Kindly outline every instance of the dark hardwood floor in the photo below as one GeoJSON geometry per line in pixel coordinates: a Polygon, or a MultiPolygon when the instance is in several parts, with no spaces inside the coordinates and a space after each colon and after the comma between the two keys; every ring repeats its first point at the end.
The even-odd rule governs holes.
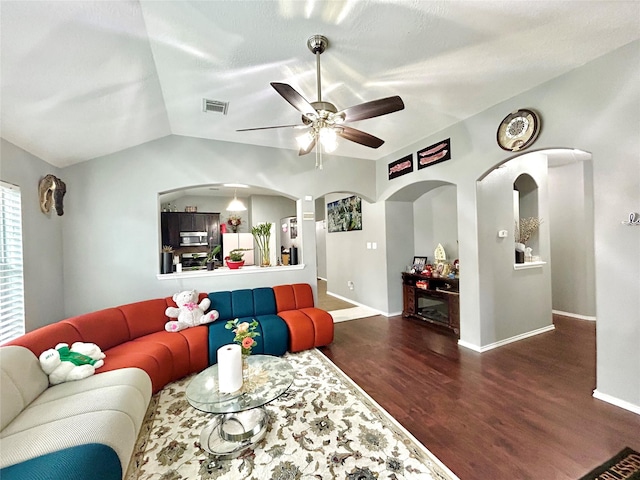
{"type": "Polygon", "coordinates": [[[378,316],[335,324],[335,342],[320,349],[325,354],[419,440],[462,480],[512,480],[516,479],[557,480],[577,479],[627,446],[640,452],[640,416],[593,398],[596,352],[594,323],[555,316],[555,331],[545,333],[480,354],[458,346],[455,338],[436,331],[416,320],[378,316]]]}

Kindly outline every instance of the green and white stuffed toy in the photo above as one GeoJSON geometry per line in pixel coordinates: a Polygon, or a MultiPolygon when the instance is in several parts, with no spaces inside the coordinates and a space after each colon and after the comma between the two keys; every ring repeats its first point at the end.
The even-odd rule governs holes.
{"type": "Polygon", "coordinates": [[[71,347],[66,343],[58,343],[54,349],[49,349],[45,351],[40,355],[39,359],[42,369],[49,377],[49,381],[51,385],[56,385],[64,382],[82,379],[94,374],[96,369],[104,365],[105,354],[100,349],[97,345],[91,343],[75,342],[71,347]]]}

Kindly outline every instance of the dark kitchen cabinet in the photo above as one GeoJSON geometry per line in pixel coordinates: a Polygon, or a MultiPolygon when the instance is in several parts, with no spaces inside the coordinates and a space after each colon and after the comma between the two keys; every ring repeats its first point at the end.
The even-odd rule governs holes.
{"type": "Polygon", "coordinates": [[[179,228],[181,232],[203,232],[208,231],[207,227],[207,223],[208,217],[213,214],[199,213],[179,213],[179,228]]]}
{"type": "Polygon", "coordinates": [[[168,245],[176,249],[180,247],[180,230],[179,217],[180,213],[174,212],[161,212],[161,229],[162,245],[168,245]]]}
{"type": "Polygon", "coordinates": [[[180,232],[207,232],[207,240],[210,245],[215,245],[220,244],[220,213],[199,213],[177,212],[161,212],[161,230],[162,244],[171,246],[175,249],[180,248],[180,232]]]}

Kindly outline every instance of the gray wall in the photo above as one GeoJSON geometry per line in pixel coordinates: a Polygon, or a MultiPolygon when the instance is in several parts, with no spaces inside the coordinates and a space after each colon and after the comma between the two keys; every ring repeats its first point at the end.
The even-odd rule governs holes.
{"type": "MultiPolygon", "coordinates": [[[[56,175],[66,182],[65,174],[58,169],[17,147],[4,139],[0,139],[0,178],[21,188],[25,293],[25,326],[28,331],[65,318],[64,301],[63,253],[63,234],[65,230],[66,214],[58,217],[53,209],[49,214],[42,213],[39,206],[38,185],[41,178],[48,174],[56,175]]],[[[63,203],[67,206],[68,195],[63,203]]]]}
{"type": "MultiPolygon", "coordinates": [[[[592,161],[574,161],[558,166],[549,168],[549,213],[548,220],[551,244],[552,286],[552,305],[554,311],[568,313],[581,317],[595,320],[596,308],[595,303],[593,197],[592,161]]],[[[571,156],[568,151],[565,156],[571,156]]]]}
{"type": "Polygon", "coordinates": [[[316,221],[316,247],[317,269],[317,276],[322,279],[327,280],[327,266],[326,243],[326,224],[324,220],[320,221],[316,221]]]}
{"type": "Polygon", "coordinates": [[[534,153],[515,158],[494,170],[479,182],[477,187],[480,265],[482,294],[481,299],[481,311],[489,313],[483,317],[481,325],[481,345],[485,347],[493,343],[528,333],[552,325],[551,284],[551,272],[548,224],[543,222],[535,236],[536,253],[548,264],[531,269],[514,270],[515,257],[514,250],[514,201],[513,188],[514,182],[521,174],[528,174],[536,182],[538,203],[537,216],[548,219],[547,159],[545,155],[534,153]],[[498,230],[508,230],[508,238],[498,238],[498,230]]]}
{"type": "Polygon", "coordinates": [[[301,218],[302,212],[313,211],[315,198],[322,195],[329,185],[345,188],[354,185],[371,194],[375,183],[373,162],[349,158],[349,170],[341,168],[345,160],[325,155],[323,171],[314,170],[314,162],[301,162],[296,152],[177,136],[170,136],[140,146],[63,169],[69,192],[65,218],[67,231],[75,233],[64,238],[65,313],[71,315],[138,300],[168,296],[184,288],[211,291],[300,282],[315,284],[316,272],[315,247],[315,221],[304,221],[298,224],[304,269],[281,271],[262,269],[259,273],[224,276],[214,275],[193,279],[170,280],[158,278],[160,221],[158,193],[196,185],[245,182],[298,198],[295,214],[301,218]],[[311,201],[303,200],[309,194],[311,201]]]}
{"type": "MultiPolygon", "coordinates": [[[[362,230],[341,232],[326,232],[327,284],[328,291],[356,302],[364,304],[379,310],[386,311],[386,294],[385,232],[384,227],[384,203],[370,203],[362,198],[362,213],[363,221],[362,230]],[[367,248],[367,243],[376,244],[377,249],[367,248]],[[353,289],[349,289],[348,282],[353,282],[353,289]]],[[[337,193],[324,196],[326,203],[349,197],[353,193],[337,193]]]]}
{"type": "Polygon", "coordinates": [[[457,196],[456,187],[452,185],[443,185],[424,194],[414,202],[414,218],[415,256],[427,256],[430,263],[434,262],[434,252],[438,244],[442,245],[447,255],[447,259],[451,264],[458,256],[457,207],[457,196]]]}
{"type": "MultiPolygon", "coordinates": [[[[402,302],[399,274],[406,264],[406,252],[413,251],[413,199],[390,198],[398,191],[422,182],[446,182],[457,186],[459,257],[461,264],[461,340],[479,347],[506,334],[501,325],[491,336],[482,326],[493,319],[495,305],[480,301],[485,295],[494,296],[492,282],[485,282],[481,264],[479,216],[476,183],[488,172],[512,156],[495,145],[495,130],[506,114],[520,107],[535,108],[542,116],[543,128],[534,149],[565,147],[582,149],[593,155],[593,188],[597,334],[597,387],[599,394],[640,407],[640,326],[638,322],[640,278],[639,228],[621,225],[631,211],[637,211],[640,194],[639,163],[640,45],[638,41],[432,135],[376,162],[325,156],[324,171],[313,171],[313,166],[299,159],[296,152],[173,136],[64,169],[61,174],[68,187],[63,243],[65,316],[122,303],[171,294],[183,287],[216,290],[301,281],[315,282],[315,223],[308,219],[301,224],[305,270],[168,282],[156,279],[159,253],[148,245],[158,245],[159,221],[157,193],[196,184],[251,181],[255,185],[282,192],[298,199],[297,214],[314,211],[314,199],[334,192],[354,192],[377,203],[363,205],[365,231],[358,238],[339,233],[350,242],[342,249],[333,248],[342,263],[336,272],[328,271],[328,279],[344,289],[344,271],[354,271],[357,301],[383,311],[393,311],[402,302]],[[452,159],[389,181],[386,164],[445,138],[451,138],[452,159]],[[366,241],[377,241],[378,251],[366,250],[366,241]],[[310,194],[312,201],[301,200],[310,194]]],[[[59,256],[60,250],[46,245],[44,254],[36,249],[49,240],[45,226],[39,219],[31,233],[37,236],[38,246],[30,245],[26,250],[39,264],[37,272],[30,271],[27,284],[31,315],[43,313],[33,306],[37,295],[45,295],[49,301],[40,301],[51,318],[52,302],[60,296],[60,275],[56,284],[35,278],[42,274],[41,264],[57,263],[46,255],[59,256]]],[[[24,164],[23,153],[3,148],[2,177],[7,170],[15,180],[24,164]]],[[[42,171],[32,172],[26,181],[35,183],[42,171]]],[[[334,262],[327,237],[328,269],[334,262]]],[[[515,302],[506,295],[503,302],[515,302]]]]}
{"type": "Polygon", "coordinates": [[[562,147],[581,149],[593,155],[593,184],[595,275],[595,298],[597,322],[597,393],[633,405],[640,411],[640,327],[637,319],[640,308],[640,269],[639,228],[621,225],[631,211],[637,211],[640,188],[638,153],[640,149],[640,117],[637,112],[640,101],[640,42],[636,41],[620,49],[489,109],[380,160],[377,166],[378,200],[385,200],[409,185],[425,181],[446,181],[457,185],[459,252],[461,267],[461,341],[480,347],[485,343],[481,324],[492,321],[493,306],[481,305],[481,299],[491,286],[483,282],[484,274],[480,269],[476,180],[512,156],[495,145],[495,134],[497,127],[506,114],[519,108],[535,108],[542,116],[543,129],[534,146],[538,150],[562,147]],[[387,177],[387,164],[445,138],[451,138],[452,159],[392,180],[387,177]],[[616,281],[611,281],[613,271],[616,281]]]}
{"type": "MultiPolygon", "coordinates": [[[[288,198],[280,196],[260,195],[255,195],[251,197],[251,226],[266,222],[275,224],[275,238],[272,238],[275,246],[275,252],[271,252],[271,256],[280,259],[281,236],[282,232],[280,221],[281,218],[292,216],[296,216],[296,202],[288,198]]],[[[254,241],[254,247],[256,254],[256,258],[258,258],[259,253],[258,245],[254,241]]],[[[251,231],[250,227],[247,231],[251,231]]]]}

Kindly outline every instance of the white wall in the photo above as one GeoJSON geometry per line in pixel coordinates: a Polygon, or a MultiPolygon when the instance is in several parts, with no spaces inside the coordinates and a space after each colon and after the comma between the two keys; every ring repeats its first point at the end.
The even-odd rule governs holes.
{"type": "MultiPolygon", "coordinates": [[[[0,179],[18,186],[21,190],[23,239],[25,306],[25,326],[27,331],[65,318],[64,303],[63,250],[63,235],[65,228],[67,214],[58,217],[53,208],[49,214],[42,213],[39,206],[38,185],[41,178],[48,174],[53,174],[66,182],[66,177],[60,170],[37,158],[3,139],[0,139],[0,179]]],[[[68,203],[68,198],[75,193],[68,190],[64,202],[65,208],[68,203]]]]}

